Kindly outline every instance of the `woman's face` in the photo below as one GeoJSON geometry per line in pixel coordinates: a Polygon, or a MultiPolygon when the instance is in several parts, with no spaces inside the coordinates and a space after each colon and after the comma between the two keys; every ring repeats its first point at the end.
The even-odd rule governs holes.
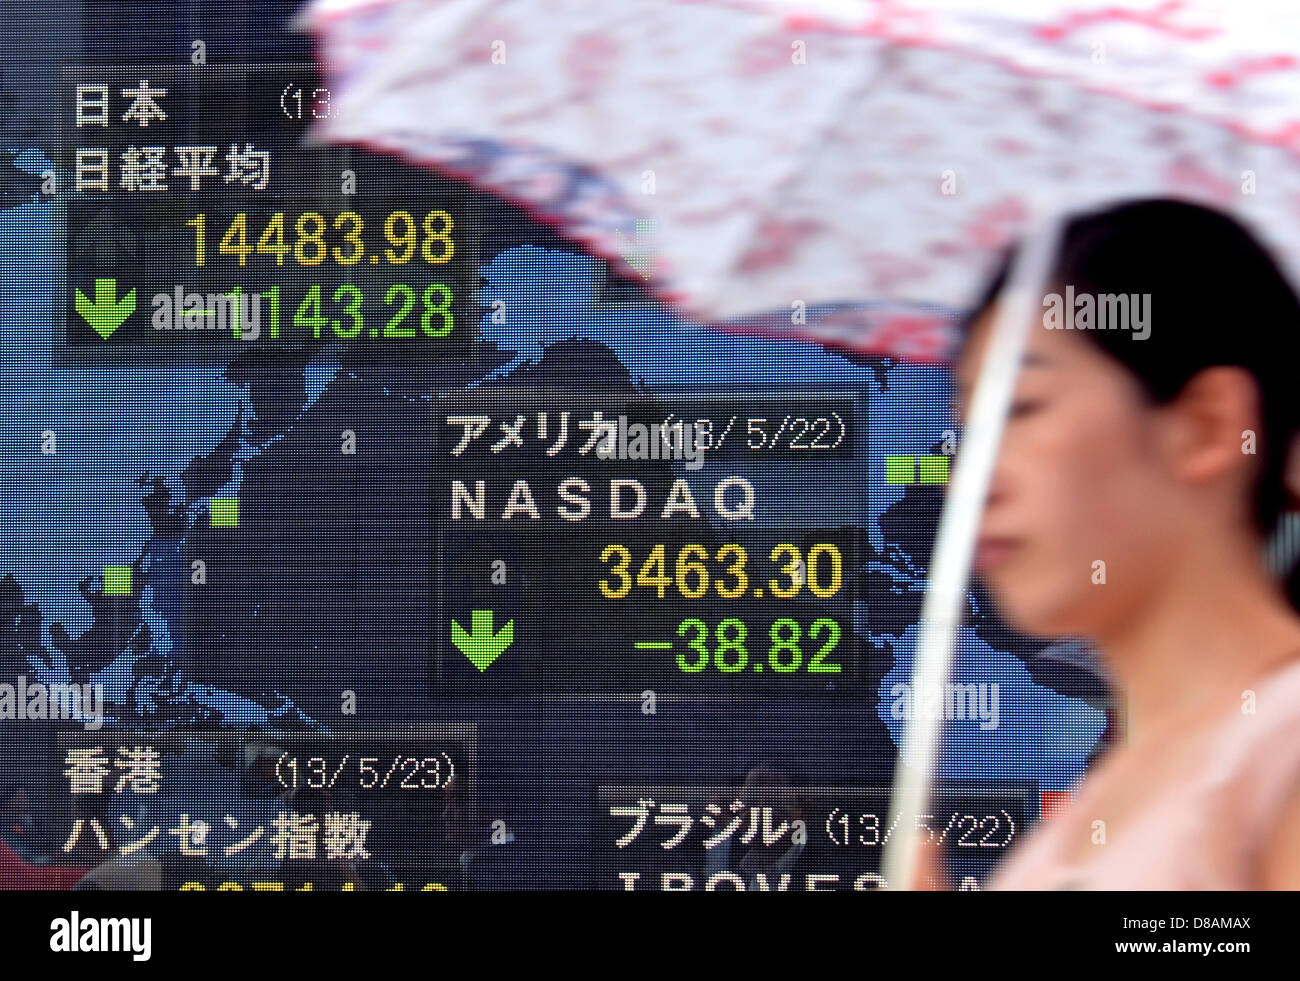
{"type": "MultiPolygon", "coordinates": [[[[1171,504],[1179,489],[1154,449],[1162,443],[1163,412],[1145,401],[1136,377],[1079,332],[1042,329],[1037,324],[1031,331],[988,495],[976,552],[976,565],[994,591],[1002,615],[1024,632],[1041,636],[1097,636],[1129,613],[1158,578],[1163,562],[1187,527],[1171,504]]],[[[976,323],[957,373],[964,410],[968,405],[998,309],[992,308],[976,323]]]]}

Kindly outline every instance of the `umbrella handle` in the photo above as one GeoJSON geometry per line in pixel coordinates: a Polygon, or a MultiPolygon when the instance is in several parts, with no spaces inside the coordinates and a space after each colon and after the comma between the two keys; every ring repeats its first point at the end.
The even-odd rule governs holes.
{"type": "Polygon", "coordinates": [[[899,743],[888,828],[898,830],[885,845],[881,871],[889,888],[910,889],[917,874],[920,840],[911,823],[922,813],[930,798],[942,725],[942,713],[917,713],[918,692],[942,691],[949,679],[973,553],[984,506],[1030,327],[1040,316],[1042,291],[1051,272],[1063,219],[1057,215],[1038,222],[1015,258],[1007,286],[999,299],[998,314],[974,390],[960,454],[956,458],[935,541],[914,657],[909,711],[899,743]]]}

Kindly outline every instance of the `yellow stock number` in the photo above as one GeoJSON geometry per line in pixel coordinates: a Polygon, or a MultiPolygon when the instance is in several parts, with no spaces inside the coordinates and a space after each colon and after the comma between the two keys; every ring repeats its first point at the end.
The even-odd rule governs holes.
{"type": "MultiPolygon", "coordinates": [[[[290,254],[297,264],[309,267],[319,265],[330,258],[340,266],[354,266],[367,257],[363,218],[359,213],[341,212],[331,221],[318,212],[304,212],[293,218],[280,211],[271,214],[254,245],[249,240],[257,231],[251,228],[248,213],[237,213],[227,226],[217,246],[218,256],[232,256],[242,268],[252,256],[272,256],[277,265],[283,265],[290,254]],[[341,235],[341,244],[331,246],[326,240],[326,230],[330,228],[341,235]],[[292,219],[294,242],[286,242],[286,223],[292,219]]],[[[409,211],[400,210],[387,214],[384,223],[384,236],[388,246],[382,254],[390,265],[404,265],[418,254],[429,264],[445,264],[454,257],[455,246],[452,236],[454,220],[448,211],[436,209],[428,212],[419,223],[409,211]]],[[[199,213],[187,221],[185,225],[195,231],[195,266],[204,267],[208,259],[206,214],[199,213]]],[[[379,254],[370,256],[371,263],[378,262],[379,254]]]]}
{"type": "Polygon", "coordinates": [[[670,563],[665,544],[654,545],[634,576],[632,571],[634,559],[629,548],[621,544],[609,544],[601,554],[601,562],[609,564],[608,575],[598,583],[603,596],[614,600],[626,598],[634,585],[655,590],[658,598],[664,599],[670,586],[684,599],[701,599],[707,595],[711,586],[721,599],[736,599],[751,595],[757,598],[767,595],[783,600],[795,598],[805,586],[815,597],[825,599],[838,593],[843,584],[843,564],[839,548],[832,544],[817,544],[809,548],[806,557],[800,548],[792,544],[778,544],[770,552],[771,561],[778,564],[785,579],[769,579],[765,586],[750,590],[751,580],[746,570],[748,555],[744,545],[729,543],[720,547],[712,558],[704,544],[681,545],[670,563]],[[710,560],[716,566],[711,574],[710,560]]]}

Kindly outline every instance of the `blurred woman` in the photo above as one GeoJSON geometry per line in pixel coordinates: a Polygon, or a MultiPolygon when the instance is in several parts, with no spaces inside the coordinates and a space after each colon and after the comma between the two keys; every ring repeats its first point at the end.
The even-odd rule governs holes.
{"type": "MultiPolygon", "coordinates": [[[[976,544],[976,562],[1007,620],[1031,635],[1087,637],[1105,657],[1126,698],[1127,739],[1090,770],[1069,810],[1041,824],[1005,861],[990,886],[1003,889],[1298,889],[1300,876],[1300,581],[1280,582],[1263,567],[1263,545],[1300,488],[1300,385],[1300,302],[1271,258],[1239,224],[1222,214],[1187,203],[1153,200],[1125,204],[1068,221],[1044,298],[1044,319],[1032,328],[976,544]]],[[[1011,265],[1008,258],[971,318],[957,379],[966,396],[977,376],[1011,265]]]]}

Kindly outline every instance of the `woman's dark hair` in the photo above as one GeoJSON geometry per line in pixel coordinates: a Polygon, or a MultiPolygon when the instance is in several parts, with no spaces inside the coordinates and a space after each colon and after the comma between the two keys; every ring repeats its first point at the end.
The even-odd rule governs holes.
{"type": "MultiPolygon", "coordinates": [[[[1300,367],[1300,300],[1273,258],[1240,223],[1219,211],[1178,200],[1152,199],[1129,202],[1072,217],[1065,224],[1047,291],[1099,294],[1147,294],[1149,334],[1140,340],[1127,329],[1090,329],[1079,332],[1131,371],[1154,404],[1170,403],[1199,371],[1216,366],[1239,366],[1255,377],[1261,400],[1261,431],[1256,432],[1256,450],[1261,462],[1252,513],[1261,536],[1270,533],[1290,499],[1284,480],[1290,444],[1300,426],[1300,400],[1297,396],[1296,372],[1300,367]]],[[[1016,250],[1007,253],[966,323],[971,324],[991,307],[1007,283],[1016,250]]],[[[1300,562],[1287,585],[1292,604],[1300,610],[1300,562]]]]}

